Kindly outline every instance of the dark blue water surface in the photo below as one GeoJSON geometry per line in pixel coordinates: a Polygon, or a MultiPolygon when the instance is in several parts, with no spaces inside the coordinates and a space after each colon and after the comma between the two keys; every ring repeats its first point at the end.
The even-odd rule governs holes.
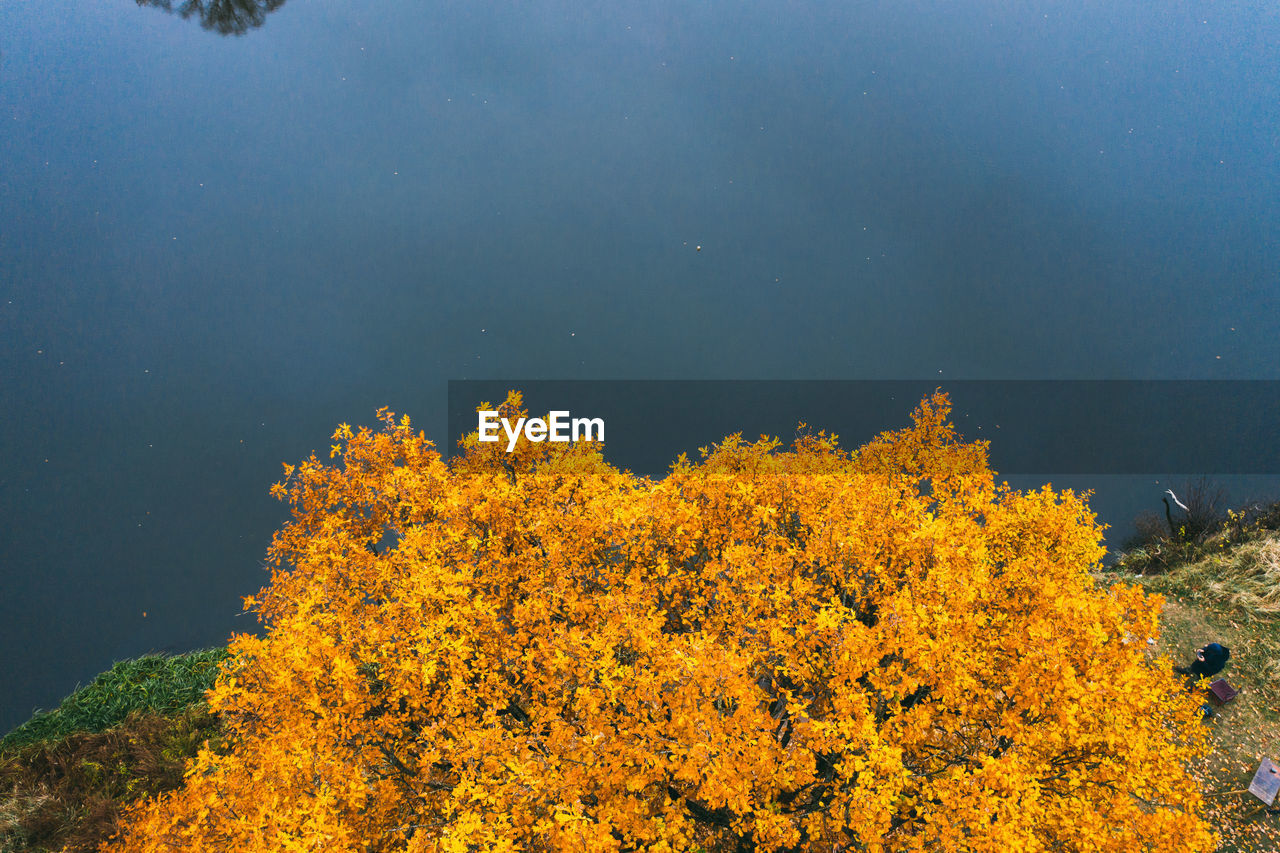
{"type": "MultiPolygon", "coordinates": [[[[0,731],[51,704],[118,658],[211,645],[255,626],[239,601],[266,582],[260,560],[284,512],[267,494],[282,465],[323,447],[337,422],[368,423],[382,404],[409,414],[435,437],[443,434],[448,378],[1153,379],[1280,379],[1280,8],[1271,2],[725,2],[424,2],[241,1],[238,20],[207,2],[186,17],[156,3],[43,1],[0,6],[0,731]]],[[[1141,509],[1159,510],[1164,479],[1071,476],[1060,484],[1100,489],[1096,505],[1118,531],[1141,509]]]]}

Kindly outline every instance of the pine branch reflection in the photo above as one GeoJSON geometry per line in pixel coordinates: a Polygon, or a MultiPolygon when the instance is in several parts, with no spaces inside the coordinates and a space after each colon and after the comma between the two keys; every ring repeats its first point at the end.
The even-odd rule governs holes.
{"type": "Polygon", "coordinates": [[[282,6],[286,0],[178,0],[135,0],[139,6],[149,6],[180,15],[183,19],[198,18],[203,28],[224,35],[242,35],[264,23],[267,15],[282,6]]]}

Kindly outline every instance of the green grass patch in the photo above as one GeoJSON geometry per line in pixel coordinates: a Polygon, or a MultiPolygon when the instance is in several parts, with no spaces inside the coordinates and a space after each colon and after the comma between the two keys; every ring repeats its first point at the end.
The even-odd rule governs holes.
{"type": "Polygon", "coordinates": [[[31,719],[0,738],[0,755],[34,743],[64,739],[75,732],[99,733],[119,724],[133,711],[173,716],[193,705],[204,702],[204,693],[214,685],[219,669],[219,664],[229,656],[226,648],[202,650],[176,656],[152,655],[116,663],[111,669],[99,675],[88,685],[73,692],[55,710],[37,712],[31,719]]]}

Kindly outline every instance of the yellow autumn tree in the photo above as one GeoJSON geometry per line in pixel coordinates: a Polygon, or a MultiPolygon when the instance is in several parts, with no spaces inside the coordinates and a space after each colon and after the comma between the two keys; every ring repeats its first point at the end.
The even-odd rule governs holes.
{"type": "MultiPolygon", "coordinates": [[[[1082,495],[996,485],[984,442],[963,443],[947,420],[950,402],[940,392],[920,403],[911,426],[844,453],[832,435],[803,433],[791,447],[733,436],[652,480],[617,471],[590,445],[462,442],[461,453],[447,464],[410,422],[383,411],[380,430],[337,428],[329,461],[310,457],[272,489],[292,506],[293,518],[271,543],[271,584],[247,603],[262,618],[266,636],[234,636],[229,661],[208,699],[228,730],[224,749],[200,752],[181,789],[139,807],[107,849],[122,851],[845,851],[1210,851],[1200,796],[1181,768],[1205,747],[1196,701],[1172,678],[1168,659],[1148,659],[1159,603],[1133,587],[1096,588],[1089,573],[1102,555],[1101,530],[1082,495]]],[[[500,408],[507,417],[525,414],[514,392],[500,408]]]]}

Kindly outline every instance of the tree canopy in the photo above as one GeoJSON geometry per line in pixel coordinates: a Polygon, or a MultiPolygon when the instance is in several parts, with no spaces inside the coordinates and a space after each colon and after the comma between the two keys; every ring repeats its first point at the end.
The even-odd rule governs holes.
{"type": "MultiPolygon", "coordinates": [[[[112,850],[610,851],[1209,850],[1214,846],[1183,764],[1206,748],[1197,705],[1145,642],[1157,634],[1158,600],[1129,585],[1098,589],[1089,573],[1105,552],[1087,493],[1012,490],[989,471],[987,442],[963,442],[948,421],[948,397],[937,392],[914,410],[911,425],[846,453],[833,435],[800,429],[792,446],[733,435],[654,480],[614,469],[596,446],[519,442],[514,452],[468,437],[448,463],[407,419],[382,410],[380,429],[338,427],[329,458],[289,465],[273,492],[293,508],[270,548],[271,582],[247,603],[264,623],[264,636],[237,635],[209,701],[229,732],[224,750],[201,750],[182,788],[138,808],[112,850]]],[[[511,418],[525,414],[514,391],[499,409],[511,418]]]]}

